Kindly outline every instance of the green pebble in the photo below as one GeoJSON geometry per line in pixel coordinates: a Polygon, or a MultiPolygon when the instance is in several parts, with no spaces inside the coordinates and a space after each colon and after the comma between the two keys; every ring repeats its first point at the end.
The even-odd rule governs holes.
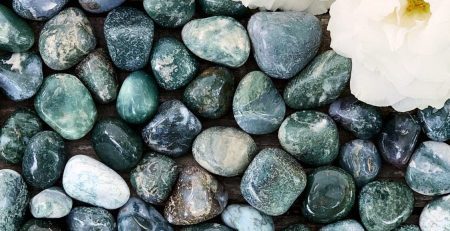
{"type": "Polygon", "coordinates": [[[0,4],[0,32],[1,36],[0,41],[0,50],[12,52],[22,52],[26,51],[31,48],[34,43],[34,34],[32,29],[27,23],[27,22],[18,16],[11,10],[7,7],[0,4]]]}
{"type": "Polygon", "coordinates": [[[71,198],[65,194],[61,187],[52,187],[42,191],[33,197],[30,202],[30,211],[34,218],[61,218],[69,214],[72,208],[73,202],[71,198]]]}
{"type": "Polygon", "coordinates": [[[450,194],[442,197],[435,199],[426,205],[422,212],[421,212],[419,221],[420,229],[424,231],[448,231],[450,227],[450,194]]]}
{"type": "Polygon", "coordinates": [[[25,213],[28,205],[29,195],[26,184],[22,178],[20,174],[15,171],[8,169],[0,169],[0,196],[1,200],[0,207],[0,230],[5,231],[13,231],[19,229],[25,216],[25,213]]]}
{"type": "Polygon", "coordinates": [[[243,5],[240,1],[226,0],[199,0],[199,2],[200,6],[204,13],[208,15],[218,15],[236,17],[242,17],[246,15],[250,12],[248,8],[243,5]]]}
{"type": "Polygon", "coordinates": [[[204,224],[195,225],[186,227],[181,229],[181,231],[231,231],[233,230],[224,225],[216,223],[202,223],[204,224]]]}
{"type": "Polygon", "coordinates": [[[20,230],[21,231],[62,231],[61,227],[55,223],[50,220],[30,219],[24,224],[20,230]]]}
{"type": "Polygon", "coordinates": [[[193,16],[195,12],[195,0],[144,0],[143,4],[146,11],[149,16],[159,25],[163,27],[175,28],[183,25],[187,23],[193,16]]]}
{"type": "Polygon", "coordinates": [[[283,231],[311,231],[311,230],[308,226],[301,224],[293,224],[295,225],[291,225],[283,229],[283,231]]]}
{"type": "Polygon", "coordinates": [[[319,231],[364,231],[364,229],[362,225],[357,221],[356,220],[348,219],[349,220],[344,220],[327,225],[321,228],[319,231]]]}
{"type": "Polygon", "coordinates": [[[70,213],[67,217],[67,226],[68,230],[73,231],[112,231],[116,230],[116,224],[114,218],[111,213],[106,210],[102,208],[96,207],[75,207],[70,213]]]}
{"type": "Polygon", "coordinates": [[[403,225],[394,230],[395,231],[420,231],[422,230],[418,227],[420,226],[414,225],[403,225]]]}

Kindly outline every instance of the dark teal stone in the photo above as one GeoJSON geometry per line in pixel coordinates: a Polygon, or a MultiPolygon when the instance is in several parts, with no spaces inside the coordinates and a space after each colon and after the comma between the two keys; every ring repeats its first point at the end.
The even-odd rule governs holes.
{"type": "Polygon", "coordinates": [[[344,220],[331,224],[325,226],[320,229],[319,231],[365,231],[363,227],[358,221],[350,219],[346,220],[344,220]]]}
{"type": "Polygon", "coordinates": [[[74,207],[66,219],[67,225],[68,230],[73,231],[90,231],[94,230],[109,231],[114,231],[116,228],[116,224],[113,216],[106,210],[102,208],[96,207],[74,207]]]}
{"type": "Polygon", "coordinates": [[[350,78],[351,70],[351,60],[337,54],[333,50],[329,50],[318,56],[294,78],[288,83],[284,91],[284,100],[289,107],[296,109],[309,109],[323,106],[332,102],[338,98],[347,85],[350,78]]]}
{"type": "MultiPolygon", "coordinates": [[[[414,225],[403,225],[394,230],[395,231],[420,231],[422,230],[418,227],[420,226],[414,225]]],[[[448,224],[449,225],[450,227],[450,224],[448,224]]],[[[429,229],[432,230],[434,229],[429,229]]],[[[425,230],[427,230],[426,228],[425,230]]]]}
{"type": "Polygon", "coordinates": [[[34,0],[13,0],[12,5],[15,12],[22,17],[31,20],[42,21],[47,20],[51,18],[59,12],[70,0],[42,0],[38,1],[34,0]]]}
{"type": "Polygon", "coordinates": [[[52,187],[44,190],[40,192],[36,195],[30,200],[30,211],[34,218],[61,218],[67,216],[70,212],[72,208],[73,202],[71,198],[64,192],[62,188],[58,187],[52,187]]]}
{"type": "Polygon", "coordinates": [[[306,188],[304,192],[305,199],[302,202],[302,214],[309,220],[319,223],[330,223],[341,219],[347,216],[351,210],[354,204],[356,189],[354,181],[351,176],[343,170],[339,168],[331,166],[316,168],[310,173],[308,175],[306,188]]]}
{"type": "Polygon", "coordinates": [[[54,222],[50,220],[30,219],[24,224],[20,230],[21,231],[62,231],[61,227],[55,222],[54,222]]]}
{"type": "Polygon", "coordinates": [[[258,12],[250,18],[247,28],[252,44],[256,61],[261,70],[273,78],[286,79],[292,78],[306,66],[316,55],[319,49],[321,43],[322,31],[320,21],[316,17],[311,14],[302,12],[258,12]]]}
{"type": "Polygon", "coordinates": [[[181,229],[181,231],[231,231],[233,230],[224,225],[216,223],[202,223],[204,224],[200,224],[186,227],[181,229]]]}
{"type": "Polygon", "coordinates": [[[366,185],[361,191],[359,197],[359,214],[364,227],[369,231],[381,231],[394,229],[407,220],[411,214],[414,208],[414,197],[413,193],[404,183],[391,181],[375,181],[366,185]]]}
{"type": "Polygon", "coordinates": [[[236,17],[242,17],[246,15],[251,11],[246,7],[239,1],[227,0],[199,0],[199,3],[202,10],[205,14],[210,15],[218,15],[236,17]]]}
{"type": "Polygon", "coordinates": [[[417,111],[418,117],[422,125],[422,129],[429,138],[435,141],[446,141],[450,139],[450,99],[445,104],[443,108],[439,109],[435,109],[429,106],[427,109],[417,111]]]}
{"type": "Polygon", "coordinates": [[[12,52],[22,52],[26,51],[31,48],[34,43],[34,34],[32,28],[28,25],[26,21],[19,17],[11,10],[7,7],[1,4],[0,5],[0,24],[2,25],[0,28],[0,34],[3,36],[0,40],[0,50],[12,52]]]}
{"type": "Polygon", "coordinates": [[[150,62],[152,71],[159,86],[167,90],[176,90],[188,84],[195,76],[199,68],[199,64],[194,55],[190,53],[183,43],[172,37],[164,37],[156,42],[152,51],[150,62]]]}
{"type": "Polygon", "coordinates": [[[226,225],[236,230],[257,231],[275,231],[275,226],[272,217],[265,214],[248,205],[238,204],[232,204],[225,209],[221,215],[222,219],[226,225]]]}
{"type": "Polygon", "coordinates": [[[78,0],[83,9],[89,12],[94,13],[103,13],[111,10],[119,6],[127,0],[78,0]]]}
{"type": "Polygon", "coordinates": [[[295,225],[291,225],[281,230],[284,231],[311,231],[311,230],[308,226],[301,224],[293,224],[295,225]]]}
{"type": "Polygon", "coordinates": [[[163,27],[175,28],[183,25],[187,23],[193,16],[195,12],[195,0],[144,0],[143,4],[145,10],[150,17],[159,25],[163,27]]]}
{"type": "Polygon", "coordinates": [[[118,231],[163,231],[172,231],[173,229],[160,213],[153,207],[145,204],[145,202],[140,199],[136,197],[131,197],[127,203],[120,209],[118,216],[118,231]]]}
{"type": "Polygon", "coordinates": [[[241,192],[244,198],[250,205],[268,215],[276,216],[284,214],[292,205],[305,188],[306,184],[306,175],[303,169],[297,161],[290,155],[281,149],[273,148],[267,148],[258,153],[245,172],[242,178],[240,186],[241,192]]]}
{"type": "Polygon", "coordinates": [[[63,171],[66,160],[64,141],[58,134],[52,131],[44,131],[38,133],[31,138],[26,148],[22,163],[22,174],[26,182],[33,187],[43,189],[53,186],[60,177],[63,171]]]}
{"type": "Polygon", "coordinates": [[[0,230],[8,231],[19,230],[21,224],[25,216],[25,213],[28,205],[29,195],[26,185],[20,174],[15,171],[8,169],[0,169],[0,196],[1,200],[0,207],[0,230]]]}
{"type": "Polygon", "coordinates": [[[379,133],[382,127],[382,118],[380,109],[374,106],[369,105],[357,100],[354,96],[348,96],[350,97],[341,98],[332,103],[329,108],[329,115],[339,124],[345,129],[353,133],[354,136],[361,139],[369,139],[379,133]]]}
{"type": "Polygon", "coordinates": [[[447,231],[450,226],[450,195],[447,195],[436,199],[427,204],[420,214],[419,224],[420,226],[420,230],[425,231],[447,231]]]}

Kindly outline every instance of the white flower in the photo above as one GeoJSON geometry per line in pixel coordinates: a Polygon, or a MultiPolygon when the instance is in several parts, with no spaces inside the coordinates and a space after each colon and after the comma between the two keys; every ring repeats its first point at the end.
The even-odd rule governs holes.
{"type": "Polygon", "coordinates": [[[331,47],[338,53],[352,59],[353,69],[352,68],[351,87],[352,93],[360,100],[376,106],[390,106],[399,111],[407,111],[417,108],[423,109],[429,106],[441,108],[450,96],[450,12],[450,0],[337,0],[330,8],[331,18],[327,29],[331,32],[331,47]]]}
{"type": "Polygon", "coordinates": [[[268,10],[277,10],[277,9],[281,10],[292,11],[306,11],[311,13],[315,15],[323,14],[327,12],[331,4],[336,0],[233,0],[236,1],[240,1],[246,6],[253,9],[256,8],[260,8],[268,10]]]}

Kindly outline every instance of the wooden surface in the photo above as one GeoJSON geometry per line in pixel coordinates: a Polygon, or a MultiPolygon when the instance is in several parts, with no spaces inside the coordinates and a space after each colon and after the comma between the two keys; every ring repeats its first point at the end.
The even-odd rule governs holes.
{"type": "MultiPolygon", "coordinates": [[[[287,213],[278,217],[273,217],[278,230],[291,224],[300,223],[306,223],[316,230],[320,225],[311,224],[304,220],[300,212],[300,206],[301,196],[287,213]]],[[[65,141],[68,156],[72,156],[78,154],[82,154],[97,158],[90,142],[90,133],[85,137],[76,141],[65,141]]],[[[0,96],[0,124],[3,124],[10,114],[18,108],[33,108],[33,100],[29,100],[22,102],[15,102],[8,100],[2,93],[0,96]]],[[[240,193],[239,185],[240,181],[239,177],[226,178],[224,177],[217,177],[225,186],[229,194],[229,204],[238,203],[245,203],[240,193]]],[[[94,29],[98,42],[97,47],[101,47],[106,48],[103,32],[103,24],[106,14],[87,14],[94,29]]],[[[390,165],[384,163],[379,179],[391,179],[397,181],[404,181],[404,170],[397,169],[390,165]]],[[[238,127],[231,112],[224,117],[219,119],[213,120],[200,119],[204,128],[215,126],[229,126],[238,127]]],[[[256,136],[252,136],[260,149],[268,147],[280,147],[276,132],[268,135],[256,136]]],[[[413,214],[406,223],[417,224],[420,212],[431,198],[426,196],[415,194],[415,209],[413,214]]],[[[248,61],[243,67],[232,70],[237,84],[242,77],[249,72],[255,70],[259,70],[251,54],[251,56],[248,61]]],[[[326,31],[329,15],[319,16],[323,27],[324,34],[320,51],[322,52],[329,49],[330,40],[329,33],[326,31]]],[[[100,118],[111,116],[117,116],[115,109],[115,104],[103,105],[97,104],[98,113],[100,118]]],[[[163,29],[156,26],[155,35],[155,40],[161,37],[168,36],[173,36],[180,39],[180,29],[163,29]]],[[[170,91],[160,90],[160,102],[172,99],[181,99],[182,90],[170,91]]],[[[190,152],[184,156],[176,159],[177,163],[183,166],[197,165],[190,152]]],[[[340,140],[342,144],[354,138],[351,134],[340,128],[340,140]]],[[[29,21],[35,32],[37,41],[39,36],[39,32],[44,23],[29,21]]],[[[133,6],[142,10],[142,0],[129,0],[123,5],[133,6]]],[[[0,169],[7,168],[21,172],[21,166],[8,164],[0,162],[0,169]]],[[[276,86],[281,93],[287,81],[279,80],[273,80],[276,86]]],[[[357,202],[356,202],[352,212],[348,218],[358,219],[357,202]]],[[[201,71],[215,64],[204,61],[201,61],[201,71]]],[[[119,71],[118,77],[120,84],[129,73],[119,71]]],[[[56,72],[45,67],[44,74],[47,76],[56,72]]],[[[129,184],[129,173],[122,173],[122,175],[129,184]]],[[[385,117],[392,111],[389,109],[383,109],[383,113],[385,117]]],[[[239,20],[246,28],[248,18],[239,20]]],[[[327,111],[329,107],[325,107],[316,109],[323,112],[327,111]]],[[[143,126],[134,126],[135,130],[139,132],[143,126]]],[[[62,72],[67,73],[74,73],[73,68],[62,72]]],[[[196,13],[196,18],[205,17],[200,13],[196,13]]],[[[38,52],[36,42],[32,50],[38,52]]],[[[293,110],[288,109],[286,115],[292,114],[293,110]]],[[[31,189],[32,196],[39,191],[31,189]]],[[[151,69],[147,66],[144,70],[149,73],[151,69]]],[[[220,222],[220,217],[211,220],[213,221],[220,222]]],[[[344,95],[349,94],[349,89],[347,89],[344,95]]],[[[71,3],[71,6],[79,6],[75,3],[71,3]]],[[[304,166],[308,172],[311,168],[304,166]]],[[[118,211],[112,211],[115,216],[118,211]]],[[[61,181],[57,184],[61,187],[61,181]]],[[[63,226],[63,220],[59,220],[63,226]]],[[[199,8],[196,12],[201,12],[199,8]]],[[[157,208],[161,210],[162,206],[157,208]]],[[[77,202],[76,205],[82,204],[77,202]]]]}

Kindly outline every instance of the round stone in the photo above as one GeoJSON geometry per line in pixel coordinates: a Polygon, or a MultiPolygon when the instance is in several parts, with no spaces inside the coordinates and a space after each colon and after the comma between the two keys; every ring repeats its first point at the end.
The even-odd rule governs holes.
{"type": "Polygon", "coordinates": [[[175,28],[183,25],[187,23],[193,16],[195,12],[195,0],[143,0],[144,8],[149,16],[159,25],[163,27],[175,28]]]}
{"type": "Polygon", "coordinates": [[[38,218],[60,218],[65,216],[69,214],[72,208],[72,199],[64,193],[62,189],[58,187],[52,187],[42,191],[33,197],[30,202],[30,210],[33,217],[38,218]]]}
{"type": "Polygon", "coordinates": [[[86,231],[93,230],[110,231],[114,231],[116,228],[116,224],[113,216],[106,210],[101,208],[95,207],[75,207],[70,213],[67,217],[66,222],[67,220],[67,226],[70,231],[86,231]]]}
{"type": "Polygon", "coordinates": [[[221,216],[224,223],[228,226],[236,230],[257,231],[271,231],[275,230],[275,226],[273,221],[271,217],[263,213],[248,205],[233,204],[226,207],[226,209],[222,212],[221,216]]]}
{"type": "MultiPolygon", "coordinates": [[[[420,231],[422,230],[418,227],[420,226],[414,225],[403,225],[398,228],[393,231],[420,231]]],[[[428,229],[423,229],[426,230],[428,229]]],[[[432,230],[434,229],[429,229],[432,230]]],[[[450,224],[449,225],[450,227],[450,224]]]]}
{"type": "Polygon", "coordinates": [[[423,231],[447,231],[450,226],[450,195],[447,195],[434,200],[427,204],[421,213],[419,221],[420,229],[423,231]]]}
{"type": "Polygon", "coordinates": [[[435,141],[446,141],[450,139],[450,101],[449,99],[441,109],[437,109],[430,107],[423,110],[418,110],[418,117],[421,122],[423,130],[427,136],[429,138],[435,141]]]}
{"type": "Polygon", "coordinates": [[[30,0],[13,0],[12,5],[14,10],[18,15],[22,17],[30,20],[43,21],[47,20],[51,18],[59,12],[70,0],[46,0],[42,1],[30,0]]]}
{"type": "Polygon", "coordinates": [[[311,230],[308,226],[301,224],[293,224],[295,225],[291,225],[282,230],[283,231],[311,231],[311,230]]]}
{"type": "Polygon", "coordinates": [[[2,25],[0,28],[0,34],[2,35],[2,39],[0,41],[0,50],[11,52],[22,52],[26,51],[32,47],[35,39],[34,34],[32,28],[28,25],[26,21],[19,17],[11,10],[7,7],[1,4],[0,5],[0,24],[2,25]]]}
{"type": "Polygon", "coordinates": [[[0,196],[1,200],[0,207],[0,230],[18,230],[25,216],[25,213],[28,205],[29,195],[26,184],[22,178],[20,174],[15,171],[8,169],[0,169],[0,196]]]}
{"type": "Polygon", "coordinates": [[[127,0],[78,0],[83,9],[89,12],[94,13],[102,13],[107,12],[119,6],[127,0]]]}
{"type": "Polygon", "coordinates": [[[250,12],[248,8],[243,5],[240,1],[226,0],[199,0],[199,3],[202,10],[205,14],[209,15],[213,15],[217,16],[218,15],[234,17],[242,17],[246,15],[250,12]]]}
{"type": "Polygon", "coordinates": [[[349,220],[344,220],[331,224],[325,226],[320,229],[319,231],[364,231],[364,229],[362,225],[357,221],[356,220],[348,219],[349,220]]]}
{"type": "Polygon", "coordinates": [[[62,231],[61,227],[57,224],[49,220],[34,219],[30,219],[24,224],[20,230],[21,231],[62,231]]]}
{"type": "Polygon", "coordinates": [[[224,225],[216,223],[202,223],[204,224],[200,224],[186,227],[181,229],[181,231],[231,231],[233,230],[224,225]]]}

